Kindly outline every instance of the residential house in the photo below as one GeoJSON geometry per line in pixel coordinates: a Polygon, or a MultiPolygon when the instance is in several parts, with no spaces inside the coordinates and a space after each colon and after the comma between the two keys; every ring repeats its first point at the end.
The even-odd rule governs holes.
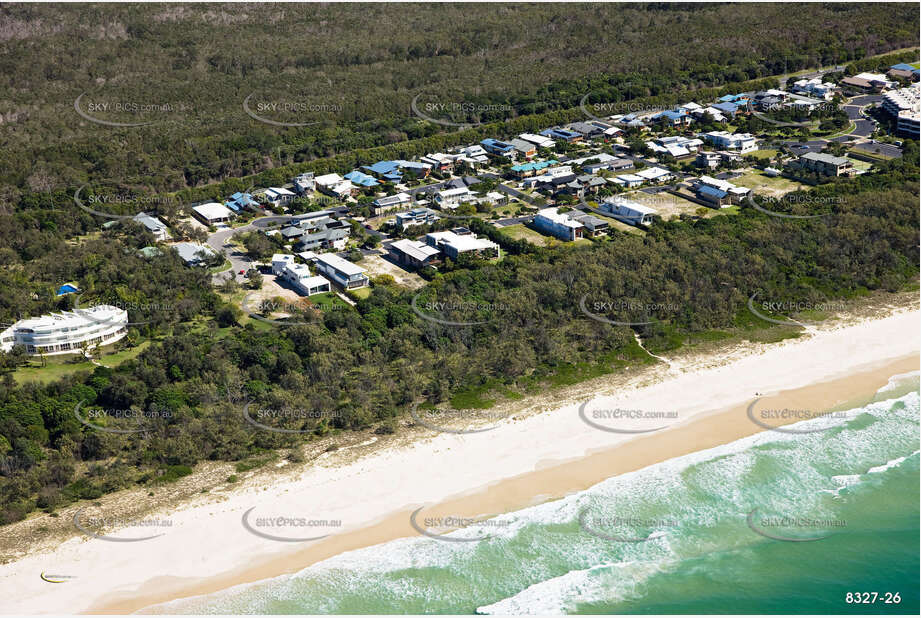
{"type": "Polygon", "coordinates": [[[741,154],[754,151],[758,149],[757,139],[749,133],[738,133],[732,134],[726,131],[713,131],[700,134],[699,137],[721,149],[737,152],[741,154]]]}
{"type": "Polygon", "coordinates": [[[180,242],[171,246],[176,250],[180,257],[189,266],[199,266],[207,263],[217,255],[209,246],[197,243],[187,242],[180,242]]]}
{"type": "Polygon", "coordinates": [[[309,268],[306,264],[297,264],[293,263],[285,265],[279,276],[282,280],[288,283],[301,295],[308,296],[331,291],[331,286],[330,281],[323,277],[311,275],[309,268]]]}
{"type": "Polygon", "coordinates": [[[306,172],[295,177],[292,182],[295,192],[299,195],[303,195],[311,193],[315,190],[315,177],[313,172],[306,172]]]}
{"type": "Polygon", "coordinates": [[[259,213],[262,213],[264,210],[261,204],[250,193],[236,192],[225,201],[224,206],[231,210],[235,215],[248,210],[259,213]]]}
{"type": "Polygon", "coordinates": [[[540,135],[551,138],[551,139],[560,140],[571,143],[580,142],[583,140],[583,135],[575,131],[559,128],[551,128],[540,132],[540,135]]]}
{"type": "Polygon", "coordinates": [[[444,153],[433,153],[421,157],[421,162],[430,166],[432,170],[435,170],[441,172],[449,172],[453,171],[456,159],[456,156],[452,156],[444,153]]]}
{"type": "Polygon", "coordinates": [[[344,175],[344,178],[353,184],[361,188],[368,188],[377,186],[381,183],[375,178],[358,170],[354,170],[344,175]]]}
{"type": "Polygon", "coordinates": [[[516,138],[510,142],[514,149],[517,157],[526,159],[530,159],[537,154],[537,146],[530,142],[516,138]]]}
{"type": "Polygon", "coordinates": [[[826,153],[814,153],[810,152],[803,155],[798,159],[798,165],[803,169],[813,171],[820,174],[828,176],[833,176],[850,175],[853,171],[852,163],[850,159],[830,155],[826,153]]]}
{"type": "Polygon", "coordinates": [[[461,149],[461,151],[465,156],[465,161],[475,164],[485,164],[489,160],[485,149],[481,145],[477,144],[477,145],[468,146],[461,149]]]}
{"type": "Polygon", "coordinates": [[[334,253],[326,253],[315,256],[315,260],[316,268],[319,272],[346,289],[354,289],[368,286],[370,279],[365,275],[366,269],[344,259],[334,253]]]}
{"type": "Polygon", "coordinates": [[[426,244],[441,251],[446,256],[456,261],[462,254],[469,254],[480,258],[491,259],[498,259],[501,255],[499,244],[485,238],[479,238],[467,228],[456,228],[450,231],[433,232],[426,235],[426,244]]]}
{"type": "Polygon", "coordinates": [[[583,139],[593,139],[602,135],[606,127],[601,127],[594,123],[586,122],[572,122],[567,128],[569,131],[577,133],[581,135],[583,139]]]}
{"type": "Polygon", "coordinates": [[[632,225],[646,225],[651,224],[656,213],[655,209],[624,198],[614,198],[603,201],[599,206],[599,210],[610,215],[614,218],[625,223],[632,225]]]}
{"type": "Polygon", "coordinates": [[[650,118],[653,122],[660,123],[666,126],[673,127],[680,127],[687,126],[693,122],[693,118],[687,110],[680,109],[669,110],[658,113],[654,115],[650,118]]]}
{"type": "Polygon", "coordinates": [[[512,144],[491,138],[482,139],[480,143],[485,151],[490,154],[503,157],[514,158],[515,154],[515,148],[512,144]]]}
{"type": "Polygon", "coordinates": [[[550,159],[550,160],[538,162],[531,162],[515,165],[511,167],[511,171],[518,179],[526,178],[532,176],[539,171],[543,170],[551,165],[555,165],[558,161],[554,159],[550,159]]]}
{"type": "Polygon", "coordinates": [[[524,133],[518,136],[519,139],[530,142],[539,148],[551,149],[555,147],[555,141],[547,136],[528,133],[524,133]]]}
{"type": "Polygon", "coordinates": [[[147,229],[154,237],[158,241],[164,241],[171,237],[169,233],[168,228],[160,219],[155,216],[143,212],[134,216],[133,220],[139,223],[147,229]]]}
{"type": "Polygon", "coordinates": [[[647,182],[655,184],[672,181],[675,177],[673,173],[666,169],[658,167],[649,167],[635,172],[635,175],[641,177],[647,182]]]}
{"type": "Polygon", "coordinates": [[[737,186],[730,182],[705,175],[691,182],[691,184],[698,198],[718,207],[727,207],[733,204],[740,204],[745,198],[751,194],[751,189],[737,186]]]}
{"type": "Polygon", "coordinates": [[[372,202],[374,215],[378,216],[387,212],[404,207],[412,202],[412,197],[403,191],[394,195],[379,198],[372,202]]]}
{"type": "Polygon", "coordinates": [[[449,209],[455,209],[463,203],[473,201],[474,198],[470,191],[467,187],[460,187],[456,188],[447,189],[436,192],[435,201],[442,210],[449,209]]]}
{"type": "Polygon", "coordinates": [[[272,274],[277,276],[282,274],[286,267],[295,263],[295,256],[291,254],[273,254],[271,262],[272,274]]]}
{"type": "Polygon", "coordinates": [[[419,241],[407,239],[400,239],[390,244],[389,248],[389,252],[392,258],[399,264],[415,268],[422,268],[428,266],[432,266],[438,261],[441,254],[439,249],[419,241]]]}
{"type": "Polygon", "coordinates": [[[273,187],[266,190],[265,194],[266,200],[275,207],[282,207],[288,204],[296,197],[295,193],[285,188],[277,188],[273,187]]]}
{"type": "Polygon", "coordinates": [[[233,215],[230,209],[219,203],[212,202],[193,207],[192,210],[194,216],[207,225],[216,225],[229,222],[233,215]]]}
{"type": "Polygon", "coordinates": [[[551,235],[563,241],[574,241],[585,236],[585,228],[584,224],[574,219],[572,215],[577,215],[582,214],[581,211],[572,211],[561,214],[556,206],[539,210],[533,220],[533,226],[540,231],[551,235]]]}
{"type": "Polygon", "coordinates": [[[437,212],[428,208],[417,208],[409,211],[396,214],[396,224],[401,229],[405,229],[409,227],[420,225],[428,225],[432,224],[439,219],[437,212]]]}
{"type": "Polygon", "coordinates": [[[634,164],[631,159],[624,159],[615,157],[607,153],[600,153],[567,161],[567,164],[573,167],[578,167],[587,172],[593,174],[602,169],[613,171],[620,171],[633,168],[634,164]]]}

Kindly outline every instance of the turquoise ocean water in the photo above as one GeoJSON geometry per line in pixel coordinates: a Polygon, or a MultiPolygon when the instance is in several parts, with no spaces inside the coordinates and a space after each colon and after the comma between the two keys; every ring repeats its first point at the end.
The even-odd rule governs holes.
{"type": "Polygon", "coordinates": [[[490,536],[477,542],[450,542],[423,537],[403,539],[336,556],[297,573],[148,609],[165,613],[341,613],[564,614],[631,613],[919,613],[919,396],[917,375],[893,380],[870,404],[848,411],[844,418],[809,420],[790,427],[823,431],[790,435],[771,431],[611,478],[581,493],[498,517],[508,525],[458,530],[454,537],[490,536]],[[847,593],[878,593],[875,604],[847,603],[847,593]],[[883,604],[887,593],[899,593],[899,604],[883,604]]]}

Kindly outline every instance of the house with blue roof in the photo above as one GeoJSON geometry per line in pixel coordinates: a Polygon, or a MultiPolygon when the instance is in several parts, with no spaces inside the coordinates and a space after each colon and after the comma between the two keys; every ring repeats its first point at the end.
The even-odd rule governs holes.
{"type": "Polygon", "coordinates": [[[512,144],[491,138],[484,138],[480,143],[486,152],[494,155],[501,156],[510,157],[514,156],[515,148],[512,144]]]}
{"type": "Polygon", "coordinates": [[[362,187],[371,187],[379,185],[379,181],[375,178],[358,170],[354,170],[344,175],[344,178],[352,182],[354,185],[362,187]]]}
{"type": "Polygon", "coordinates": [[[401,182],[403,178],[404,172],[415,177],[423,177],[427,176],[431,169],[431,165],[424,163],[402,160],[383,160],[367,166],[363,166],[362,169],[378,177],[391,182],[401,182]]]}
{"type": "Polygon", "coordinates": [[[893,65],[889,68],[888,75],[892,77],[900,77],[914,81],[917,81],[921,75],[921,69],[915,67],[906,63],[900,63],[893,65]]]}
{"type": "Polygon", "coordinates": [[[675,110],[668,110],[655,114],[651,119],[655,122],[659,122],[671,126],[687,126],[694,120],[684,109],[677,109],[675,110]]]}
{"type": "Polygon", "coordinates": [[[739,107],[735,104],[730,102],[721,102],[712,105],[711,107],[726,115],[730,117],[734,117],[738,111],[739,107]]]}
{"type": "Polygon", "coordinates": [[[247,209],[257,211],[262,210],[262,207],[256,199],[249,193],[235,192],[237,193],[232,194],[224,204],[230,210],[238,214],[247,209]]]}
{"type": "Polygon", "coordinates": [[[540,132],[540,135],[554,139],[557,139],[572,143],[582,141],[583,135],[580,133],[566,129],[558,128],[551,128],[540,132]]]}
{"type": "Polygon", "coordinates": [[[530,162],[516,165],[511,167],[511,172],[519,178],[523,178],[531,176],[537,172],[557,163],[559,162],[554,159],[538,162],[530,162]]]}

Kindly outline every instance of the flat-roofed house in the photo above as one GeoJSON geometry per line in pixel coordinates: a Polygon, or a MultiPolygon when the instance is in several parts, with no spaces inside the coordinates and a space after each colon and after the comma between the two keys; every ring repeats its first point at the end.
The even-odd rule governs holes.
{"type": "Polygon", "coordinates": [[[265,191],[266,200],[274,206],[277,207],[284,206],[291,202],[296,196],[294,192],[285,188],[277,187],[271,187],[265,191]]]}
{"type": "Polygon", "coordinates": [[[439,250],[454,261],[461,255],[467,253],[486,259],[498,259],[501,254],[498,244],[486,238],[479,238],[465,228],[457,228],[450,231],[433,232],[426,235],[426,244],[439,250]]]}
{"type": "Polygon", "coordinates": [[[47,355],[70,354],[114,343],[124,337],[127,331],[128,315],[124,309],[109,305],[98,305],[70,312],[53,313],[39,317],[20,320],[4,330],[0,334],[0,351],[9,352],[16,345],[23,346],[28,355],[47,355]]]}
{"type": "Polygon", "coordinates": [[[309,268],[306,264],[298,264],[292,263],[285,266],[280,274],[280,278],[288,283],[301,295],[308,296],[331,291],[331,284],[327,279],[321,276],[311,275],[309,268]]]}
{"type": "Polygon", "coordinates": [[[625,223],[633,225],[646,225],[651,224],[656,213],[655,209],[624,198],[615,198],[603,201],[599,206],[599,210],[603,212],[608,213],[614,218],[625,223]]]}
{"type": "Polygon", "coordinates": [[[380,215],[390,211],[404,207],[408,205],[412,202],[412,197],[403,191],[394,195],[382,197],[375,200],[372,204],[375,215],[380,215]]]}
{"type": "Polygon", "coordinates": [[[435,197],[435,201],[441,209],[455,209],[463,203],[471,201],[474,199],[470,191],[467,187],[457,187],[459,188],[446,189],[438,192],[435,197]]]}
{"type": "Polygon", "coordinates": [[[816,172],[823,175],[830,176],[838,176],[850,174],[853,170],[851,159],[833,156],[826,153],[807,153],[800,157],[798,161],[800,166],[804,169],[816,172]]]}
{"type": "Polygon", "coordinates": [[[281,274],[287,266],[295,263],[295,256],[290,254],[274,254],[272,258],[272,273],[277,276],[281,274]]]}
{"type": "Polygon", "coordinates": [[[409,227],[420,225],[428,225],[433,223],[439,219],[438,215],[435,211],[428,208],[418,208],[402,213],[397,213],[395,217],[397,226],[402,229],[409,227]]]}
{"type": "MultiPolygon", "coordinates": [[[[568,241],[574,241],[584,236],[585,232],[585,226],[580,222],[572,218],[570,213],[560,213],[556,207],[550,207],[538,211],[533,220],[533,225],[540,231],[552,235],[561,240],[568,241]]],[[[581,211],[573,211],[573,214],[577,213],[582,215],[581,211]]]]}
{"type": "Polygon", "coordinates": [[[315,261],[316,267],[319,272],[327,277],[347,290],[364,287],[369,284],[369,279],[365,274],[365,269],[333,253],[320,254],[316,256],[315,261]]]}
{"type": "Polygon", "coordinates": [[[212,202],[196,206],[192,208],[193,214],[200,220],[207,225],[214,225],[229,222],[234,214],[226,207],[222,204],[216,202],[212,202]]]}
{"type": "Polygon", "coordinates": [[[391,256],[397,263],[415,268],[421,268],[433,265],[438,261],[441,251],[437,248],[415,240],[407,239],[400,239],[390,244],[389,251],[391,256]]]}

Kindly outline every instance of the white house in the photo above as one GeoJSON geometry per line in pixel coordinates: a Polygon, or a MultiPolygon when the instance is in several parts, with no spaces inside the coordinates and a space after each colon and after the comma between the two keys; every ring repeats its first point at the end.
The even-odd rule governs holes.
{"type": "Polygon", "coordinates": [[[441,209],[456,209],[460,204],[474,200],[473,196],[467,187],[459,187],[443,190],[438,192],[435,197],[435,201],[441,209]]]}
{"type": "Polygon", "coordinates": [[[632,225],[645,224],[651,223],[656,212],[653,208],[640,204],[634,201],[621,198],[617,198],[603,201],[599,206],[599,210],[608,213],[613,217],[621,221],[632,225]]]}
{"type": "Polygon", "coordinates": [[[144,226],[154,237],[158,241],[163,241],[170,238],[168,227],[157,217],[142,212],[134,216],[133,220],[144,226]]]}
{"type": "Polygon", "coordinates": [[[465,228],[458,228],[454,230],[430,233],[426,235],[426,244],[443,252],[446,256],[456,260],[462,253],[472,253],[484,258],[499,258],[501,254],[499,246],[488,239],[478,237],[465,228]]]}
{"type": "Polygon", "coordinates": [[[316,187],[321,190],[330,188],[342,182],[345,179],[337,173],[331,173],[315,177],[314,182],[316,187]]]}
{"type": "Polygon", "coordinates": [[[282,273],[286,267],[295,263],[295,256],[290,254],[274,254],[272,258],[272,273],[277,276],[282,274],[282,273]]]}
{"type": "Polygon", "coordinates": [[[644,179],[644,181],[652,183],[658,183],[667,182],[673,180],[675,177],[673,173],[666,169],[658,167],[649,167],[635,172],[635,175],[644,179]]]}
{"type": "Polygon", "coordinates": [[[524,133],[517,136],[522,140],[529,142],[540,148],[546,148],[551,149],[555,147],[555,141],[549,137],[528,133],[524,133]]]}
{"type": "Polygon", "coordinates": [[[305,296],[309,296],[320,293],[331,291],[331,285],[329,281],[321,276],[315,276],[311,275],[308,265],[290,263],[284,267],[280,275],[281,279],[287,282],[299,293],[305,296]]]}
{"type": "Polygon", "coordinates": [[[726,131],[713,131],[700,134],[699,137],[721,149],[737,152],[741,154],[754,151],[758,149],[757,140],[753,135],[746,133],[737,133],[733,134],[726,131]]]}
{"type": "Polygon", "coordinates": [[[315,261],[316,267],[319,272],[325,275],[346,289],[353,289],[367,286],[369,283],[369,278],[364,274],[367,270],[349,261],[344,259],[333,253],[320,254],[316,256],[315,261]]]}
{"type": "Polygon", "coordinates": [[[534,226],[540,231],[545,232],[565,241],[574,241],[584,236],[584,225],[580,222],[573,219],[569,213],[560,213],[557,208],[553,207],[539,210],[533,221],[534,226]]]}
{"type": "Polygon", "coordinates": [[[313,192],[316,186],[315,181],[315,176],[313,172],[307,172],[297,176],[293,179],[292,183],[296,192],[300,195],[313,192]]]}
{"type": "Polygon", "coordinates": [[[286,205],[292,201],[296,197],[295,193],[285,188],[279,188],[273,187],[266,190],[265,195],[268,202],[277,207],[286,205]]]}
{"type": "Polygon", "coordinates": [[[230,210],[222,204],[216,202],[212,202],[193,207],[192,210],[194,215],[204,223],[208,225],[214,225],[229,222],[234,214],[230,210]]]}
{"type": "Polygon", "coordinates": [[[79,352],[84,347],[89,349],[114,343],[125,336],[128,322],[128,313],[123,309],[109,305],[99,305],[90,308],[76,310],[72,312],[53,313],[36,318],[30,318],[18,321],[0,333],[0,351],[9,352],[15,344],[24,346],[28,355],[53,355],[79,352]]]}

